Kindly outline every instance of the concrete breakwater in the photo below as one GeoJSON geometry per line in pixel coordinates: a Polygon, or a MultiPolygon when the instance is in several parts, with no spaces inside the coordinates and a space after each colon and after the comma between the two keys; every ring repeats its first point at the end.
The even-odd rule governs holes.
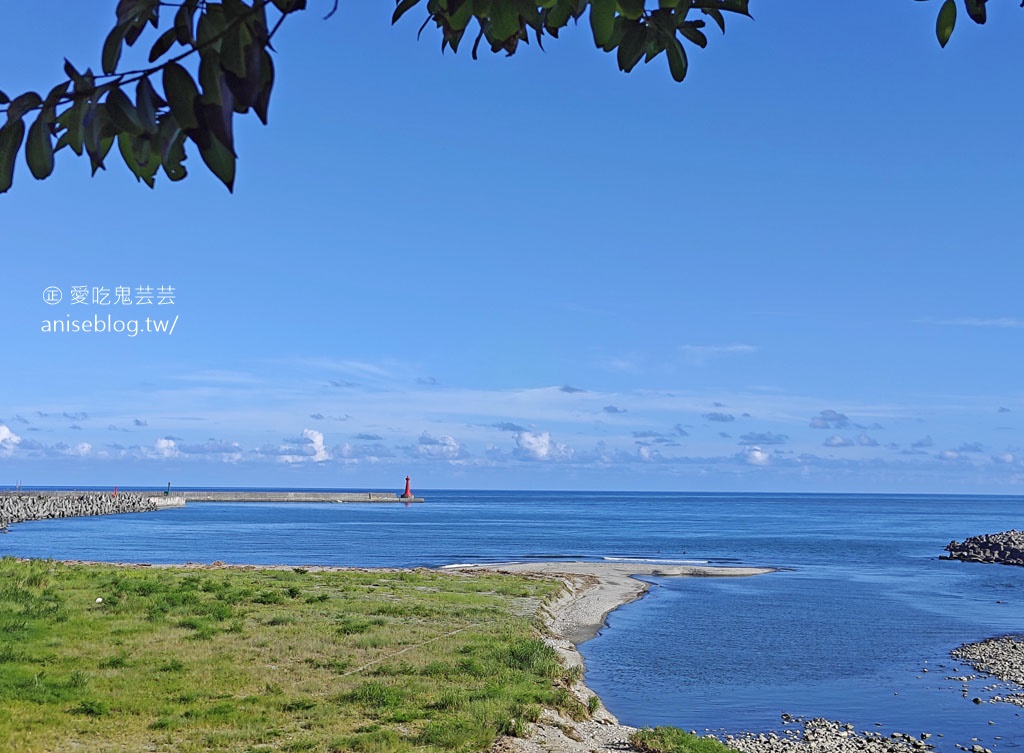
{"type": "Polygon", "coordinates": [[[317,502],[340,503],[394,503],[398,502],[419,503],[425,502],[422,497],[401,498],[395,492],[303,492],[279,490],[264,490],[228,491],[218,490],[216,491],[185,491],[175,493],[188,502],[317,502]]]}
{"type": "Polygon", "coordinates": [[[186,503],[180,496],[155,495],[151,493],[129,492],[120,492],[115,495],[110,492],[89,492],[61,491],[57,492],[12,492],[0,493],[0,527],[19,522],[52,518],[73,517],[154,511],[169,507],[180,507],[186,503]]]}
{"type": "Polygon", "coordinates": [[[969,537],[962,542],[951,541],[945,548],[950,554],[939,558],[988,563],[994,563],[1024,566],[1024,532],[1015,530],[969,537]]]}

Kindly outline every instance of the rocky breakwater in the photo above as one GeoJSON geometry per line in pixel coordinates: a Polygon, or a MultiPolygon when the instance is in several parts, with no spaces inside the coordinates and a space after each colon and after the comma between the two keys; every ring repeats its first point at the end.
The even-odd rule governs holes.
{"type": "Polygon", "coordinates": [[[0,528],[11,524],[31,520],[154,511],[167,507],[184,505],[184,501],[179,498],[158,496],[137,492],[120,492],[115,495],[110,492],[86,492],[63,491],[59,492],[14,492],[0,493],[0,528]]]}
{"type": "Polygon", "coordinates": [[[992,534],[987,534],[966,538],[963,542],[951,541],[945,548],[950,554],[940,558],[967,561],[1024,566],[1024,532],[1015,530],[992,534]]]}

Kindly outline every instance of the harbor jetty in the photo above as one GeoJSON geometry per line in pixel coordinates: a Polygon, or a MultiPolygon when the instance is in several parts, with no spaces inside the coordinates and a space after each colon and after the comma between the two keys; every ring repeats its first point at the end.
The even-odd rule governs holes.
{"type": "Polygon", "coordinates": [[[224,490],[168,492],[138,491],[114,491],[0,491],[0,531],[14,523],[43,519],[157,511],[168,508],[181,507],[188,502],[254,502],[277,503],[286,502],[305,503],[424,503],[423,497],[399,495],[393,492],[312,492],[273,490],[228,491],[224,490]]]}
{"type": "Polygon", "coordinates": [[[424,497],[399,497],[398,493],[388,492],[307,492],[278,490],[244,491],[184,491],[174,493],[188,502],[310,502],[335,503],[423,503],[424,497]]]}

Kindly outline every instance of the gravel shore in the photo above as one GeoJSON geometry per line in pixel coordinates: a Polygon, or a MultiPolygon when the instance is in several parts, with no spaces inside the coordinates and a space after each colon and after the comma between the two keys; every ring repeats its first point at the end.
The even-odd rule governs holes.
{"type": "Polygon", "coordinates": [[[923,735],[923,740],[907,734],[895,733],[887,737],[873,732],[858,733],[852,725],[819,718],[808,720],[791,718],[784,715],[783,722],[799,725],[798,729],[788,729],[781,735],[775,733],[736,735],[725,735],[720,738],[726,745],[742,753],[919,753],[933,749],[925,740],[929,735],[923,735]]]}
{"type": "Polygon", "coordinates": [[[972,644],[965,644],[951,652],[952,656],[969,664],[977,671],[991,675],[1007,683],[1012,683],[1021,688],[1022,692],[997,695],[990,700],[997,702],[1001,701],[1024,707],[1024,635],[1008,635],[972,644]]]}

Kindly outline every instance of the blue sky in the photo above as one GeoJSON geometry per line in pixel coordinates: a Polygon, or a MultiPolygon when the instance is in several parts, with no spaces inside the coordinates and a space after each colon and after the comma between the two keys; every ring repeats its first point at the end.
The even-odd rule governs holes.
{"type": "MultiPolygon", "coordinates": [[[[232,196],[190,154],[188,181],[146,189],[116,163],[91,180],[86,162],[61,153],[54,177],[37,183],[21,163],[12,192],[0,198],[0,331],[6,357],[0,381],[0,484],[364,487],[399,488],[408,472],[416,487],[1021,493],[1024,489],[1021,225],[1023,12],[1013,4],[990,4],[988,26],[962,22],[944,51],[933,38],[937,2],[751,3],[755,21],[738,18],[703,51],[690,49],[690,78],[675,85],[662,58],[627,75],[592,44],[586,24],[511,57],[443,54],[429,29],[418,43],[419,9],[391,28],[389,4],[343,3],[333,19],[321,20],[330,3],[291,20],[276,39],[278,75],[267,128],[248,117],[235,123],[240,172],[232,196]],[[43,321],[105,317],[177,319],[173,334],[47,333],[43,321]],[[174,303],[150,308],[71,304],[73,288],[174,287],[174,303]],[[65,297],[52,307],[42,297],[50,285],[65,297]]],[[[114,8],[55,1],[4,5],[0,19],[10,36],[0,52],[0,88],[10,93],[56,84],[64,58],[94,67],[114,8]]]]}

